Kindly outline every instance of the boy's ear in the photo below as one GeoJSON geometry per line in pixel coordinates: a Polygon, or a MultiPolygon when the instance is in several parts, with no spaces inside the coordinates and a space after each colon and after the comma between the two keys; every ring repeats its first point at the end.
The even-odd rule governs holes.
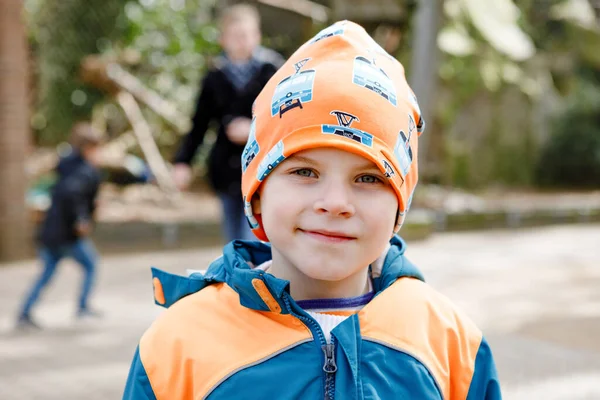
{"type": "Polygon", "coordinates": [[[257,193],[255,193],[251,201],[252,210],[253,214],[261,214],[261,204],[260,195],[257,193]]]}

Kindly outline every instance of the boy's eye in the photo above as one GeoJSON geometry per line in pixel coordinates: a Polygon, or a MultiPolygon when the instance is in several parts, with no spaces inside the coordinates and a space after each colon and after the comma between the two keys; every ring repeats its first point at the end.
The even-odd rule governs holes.
{"type": "Polygon", "coordinates": [[[293,171],[295,172],[293,173],[304,177],[312,177],[315,175],[313,171],[309,169],[305,168],[304,168],[293,171]]]}
{"type": "Polygon", "coordinates": [[[359,177],[358,180],[361,183],[381,183],[383,182],[382,179],[376,176],[372,175],[363,175],[359,177]]]}

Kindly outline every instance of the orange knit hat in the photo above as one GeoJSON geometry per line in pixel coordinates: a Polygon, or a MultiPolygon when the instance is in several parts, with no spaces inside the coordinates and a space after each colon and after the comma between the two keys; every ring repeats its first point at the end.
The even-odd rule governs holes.
{"type": "Polygon", "coordinates": [[[242,156],[242,189],[245,212],[255,235],[262,240],[268,240],[262,227],[260,215],[252,215],[251,199],[268,174],[287,157],[299,151],[320,147],[334,147],[360,155],[375,163],[388,178],[398,197],[399,209],[395,233],[399,230],[410,204],[418,178],[417,158],[418,138],[424,126],[416,99],[406,80],[403,66],[380,47],[360,25],[347,21],[340,21],[325,29],[299,48],[270,80],[255,101],[250,135],[242,156]]]}

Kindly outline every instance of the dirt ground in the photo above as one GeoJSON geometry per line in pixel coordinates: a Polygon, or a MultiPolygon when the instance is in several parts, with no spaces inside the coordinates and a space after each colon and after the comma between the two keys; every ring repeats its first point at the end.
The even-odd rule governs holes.
{"type": "MultiPolygon", "coordinates": [[[[599,248],[600,224],[549,227],[534,229],[435,234],[427,240],[409,243],[407,256],[422,269],[428,282],[449,297],[469,314],[483,330],[494,351],[505,398],[509,400],[600,400],[600,252],[599,248]]],[[[36,312],[37,316],[47,329],[38,333],[19,335],[12,330],[15,314],[22,296],[40,267],[35,260],[0,266],[0,364],[0,400],[100,400],[120,398],[131,358],[140,336],[162,310],[153,304],[150,265],[183,275],[186,269],[201,269],[220,254],[220,247],[211,247],[198,250],[150,252],[104,256],[94,302],[106,312],[105,318],[97,322],[75,323],[73,316],[80,275],[76,265],[66,261],[36,312]]]]}

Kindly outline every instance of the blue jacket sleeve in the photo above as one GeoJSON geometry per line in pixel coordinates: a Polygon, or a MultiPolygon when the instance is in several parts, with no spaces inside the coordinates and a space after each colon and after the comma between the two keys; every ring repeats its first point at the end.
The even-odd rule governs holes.
{"type": "Polygon", "coordinates": [[[157,399],[153,391],[148,377],[139,354],[139,346],[138,346],[130,369],[125,389],[123,396],[123,400],[157,400],[157,399]]]}
{"type": "Polygon", "coordinates": [[[502,398],[500,385],[494,361],[491,350],[484,337],[482,340],[476,356],[474,372],[468,394],[467,400],[501,400],[502,398]]]}

